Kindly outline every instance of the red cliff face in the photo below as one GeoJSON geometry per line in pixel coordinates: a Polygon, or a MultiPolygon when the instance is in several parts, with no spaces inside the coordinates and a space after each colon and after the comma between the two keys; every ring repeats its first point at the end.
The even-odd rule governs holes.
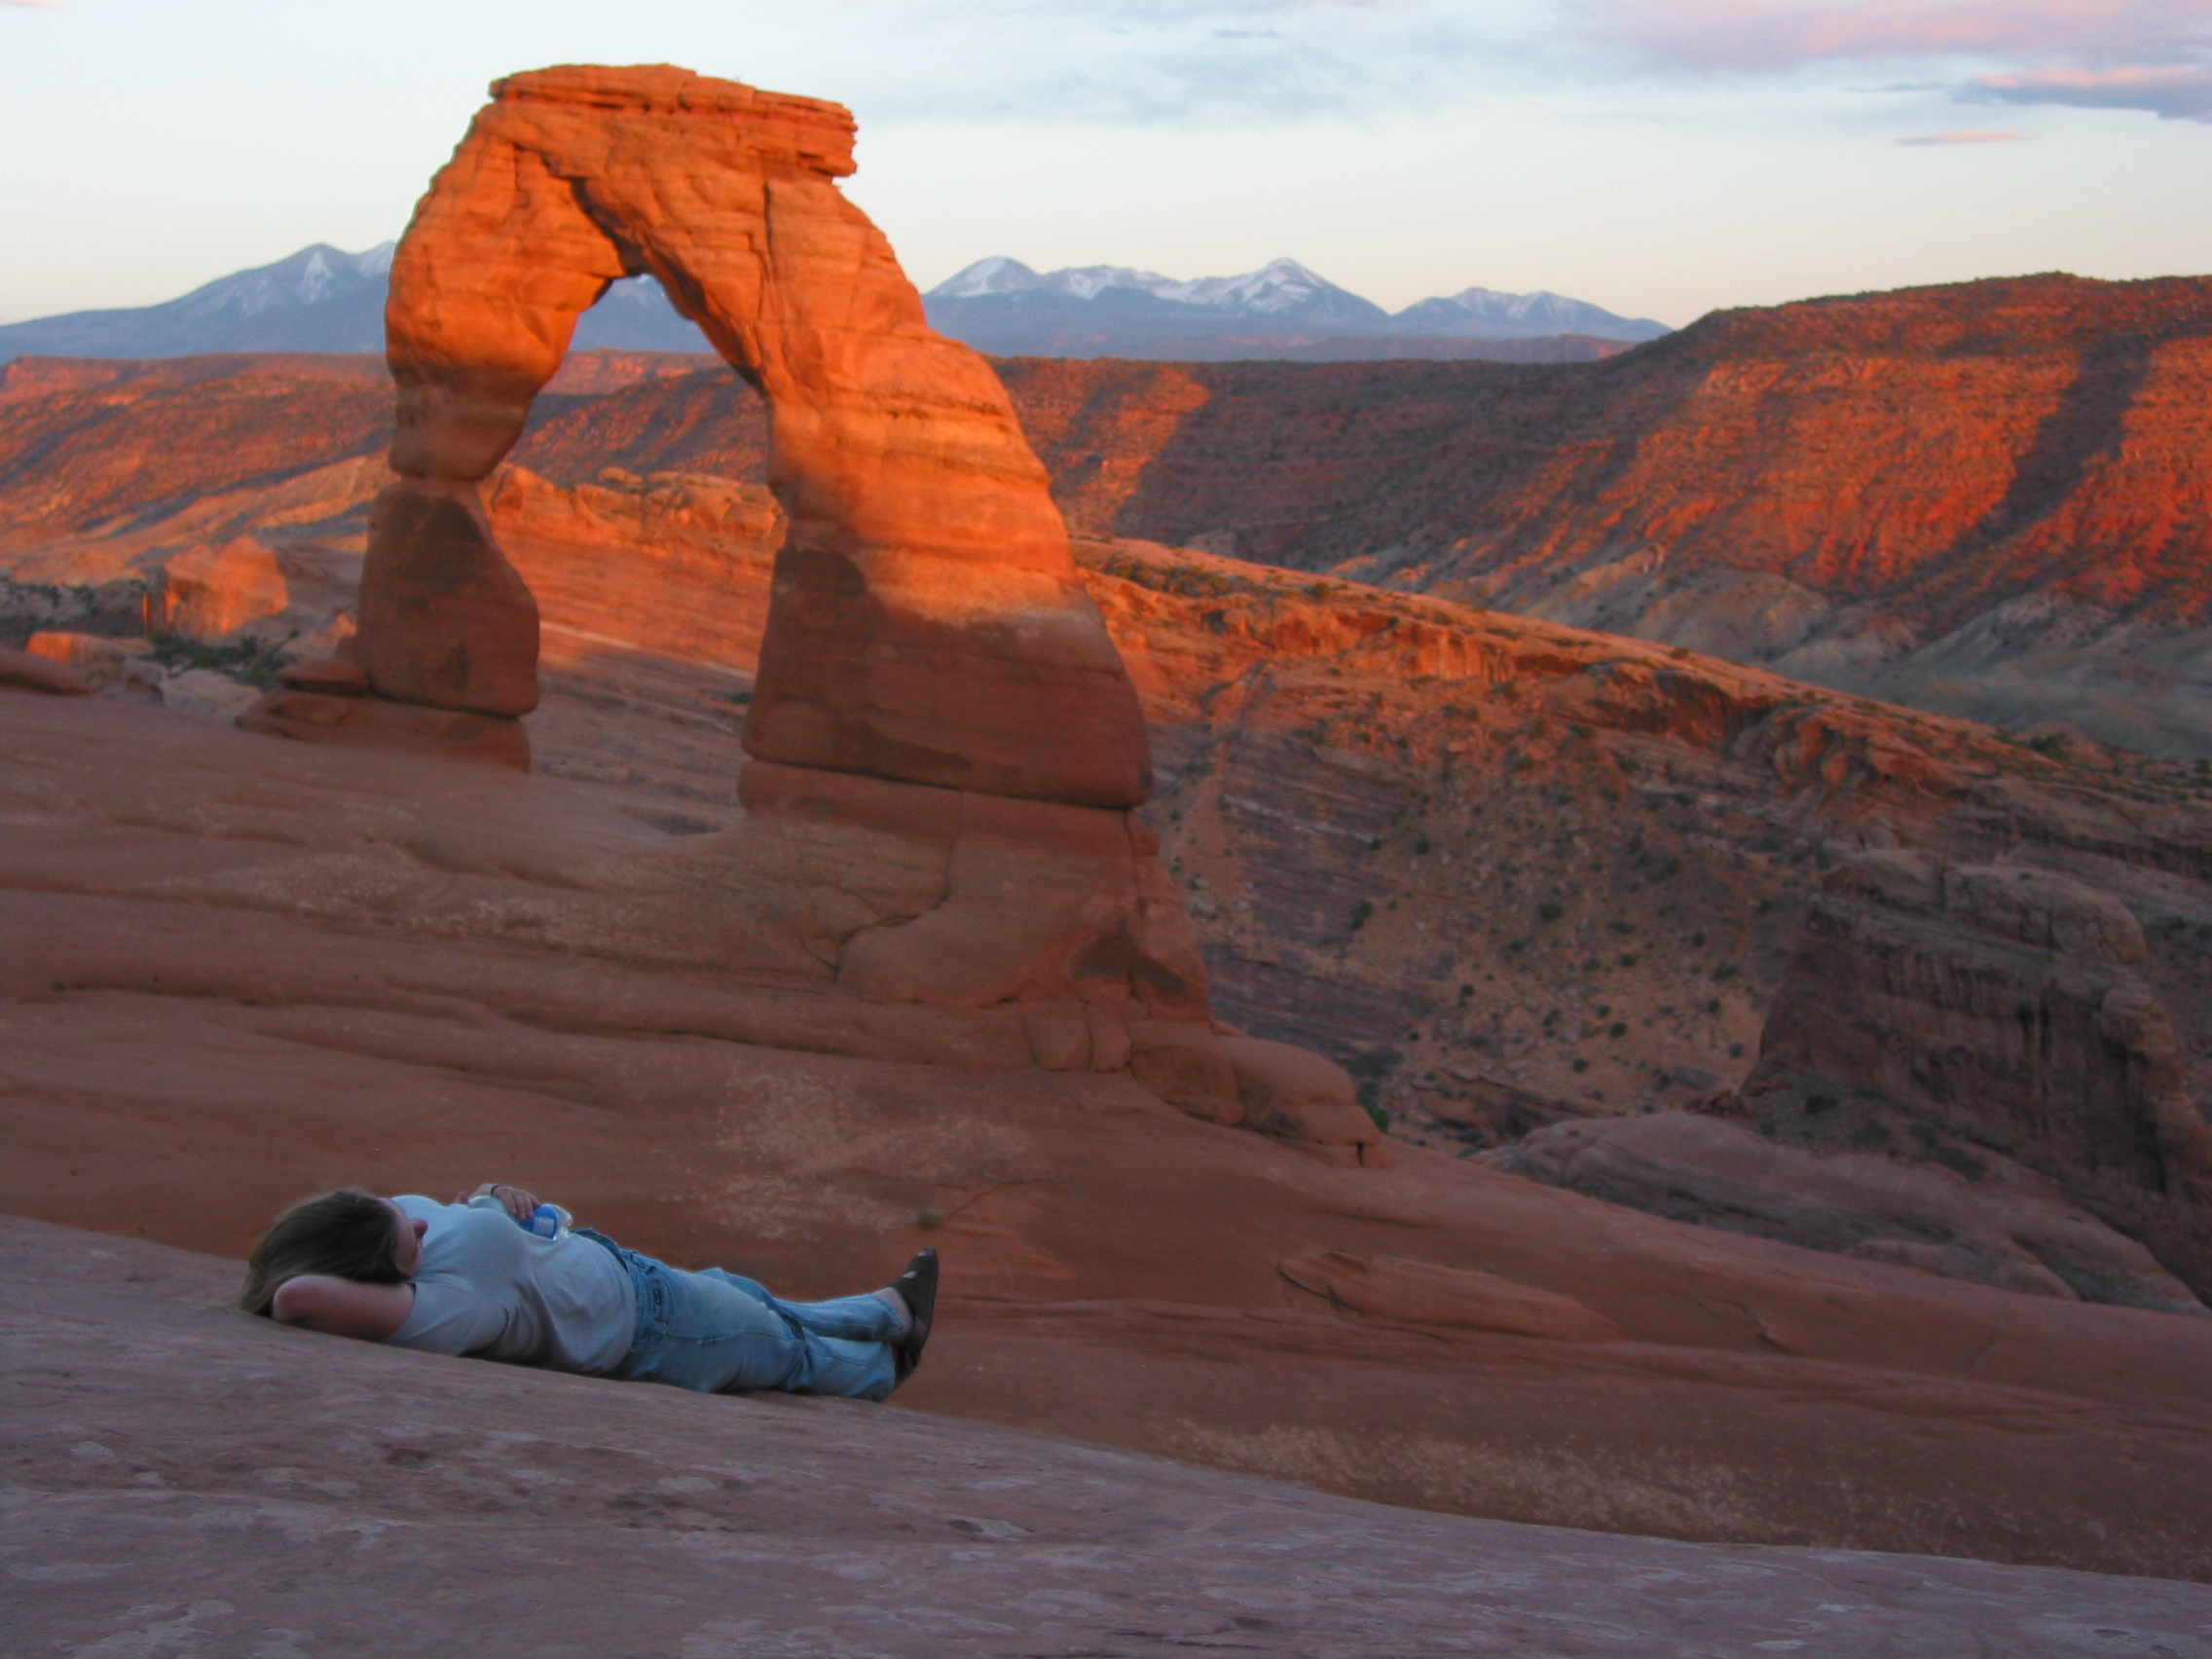
{"type": "Polygon", "coordinates": [[[2106,283],[2045,276],[1728,313],[1604,364],[1539,369],[1478,364],[1186,365],[1024,361],[1000,365],[1078,529],[1189,543],[1306,570],[1325,570],[1769,665],[1791,676],[2018,728],[2052,720],[2159,755],[2212,756],[2212,730],[2188,686],[2203,677],[2212,584],[2212,279],[2106,283]]]}
{"type": "MultiPolygon", "coordinates": [[[[998,365],[1028,438],[1052,472],[1054,497],[1079,534],[1147,537],[1425,591],[1770,666],[1790,676],[2019,728],[2053,719],[2157,755],[2212,755],[2212,730],[2188,688],[2203,676],[2212,604],[2212,278],[2108,283],[2043,276],[1728,313],[1604,363],[1551,367],[1480,363],[1188,364],[1013,359],[998,365]]],[[[201,479],[200,494],[374,452],[384,424],[363,363],[271,356],[137,366],[18,360],[0,383],[0,527],[18,542],[137,515],[201,479]],[[272,395],[298,418],[271,422],[272,395]]],[[[588,482],[605,466],[765,480],[769,438],[758,399],[708,360],[591,352],[542,394],[512,459],[562,483],[588,482]]]]}
{"type": "Polygon", "coordinates": [[[1545,370],[1468,365],[1157,365],[1025,361],[1003,368],[1074,522],[1088,530],[1184,541],[1206,533],[1234,533],[1240,555],[1312,569],[1383,554],[1421,585],[1507,582],[1522,572],[1659,547],[1675,567],[1763,571],[1850,600],[1901,604],[1918,627],[1950,627],[1990,599],[2046,587],[2175,622],[2211,619],[2212,423],[2203,394],[2212,370],[2212,278],[2112,284],[2046,276],[1718,313],[1680,334],[1605,363],[1545,370]]]}

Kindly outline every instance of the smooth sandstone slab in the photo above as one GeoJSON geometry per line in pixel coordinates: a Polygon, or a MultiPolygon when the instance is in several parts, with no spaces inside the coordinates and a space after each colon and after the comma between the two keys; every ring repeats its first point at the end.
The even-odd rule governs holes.
{"type": "Polygon", "coordinates": [[[280,1330],[220,1307],[238,1265],[158,1246],[9,1219],[0,1222],[0,1303],[10,1411],[2,1419],[9,1644],[56,1653],[330,1653],[440,1654],[478,1649],[553,1656],[663,1652],[718,1659],[771,1652],[897,1656],[1190,1653],[1530,1656],[2002,1655],[2009,1659],[2212,1652],[2212,1591],[2197,1585],[1863,1552],[1694,1545],[1404,1511],[903,1409],[775,1396],[715,1397],[447,1359],[280,1330]]]}

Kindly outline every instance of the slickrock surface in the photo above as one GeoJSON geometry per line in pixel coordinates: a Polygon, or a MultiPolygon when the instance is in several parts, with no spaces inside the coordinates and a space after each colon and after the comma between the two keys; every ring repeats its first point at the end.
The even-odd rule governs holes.
{"type": "Polygon", "coordinates": [[[853,120],[840,106],[658,68],[567,67],[506,78],[420,204],[393,259],[387,354],[399,391],[392,484],[370,536],[360,657],[381,689],[408,701],[512,716],[535,704],[535,615],[481,520],[474,488],[521,437],[534,396],[558,371],[578,316],[620,276],[651,273],[775,415],[768,473],[788,516],[746,745],[757,758],[931,786],[1112,809],[1138,805],[1150,791],[1144,727],[1122,667],[1076,574],[1064,526],[1002,387],[980,355],[934,332],[885,239],[835,186],[852,171],[853,120]],[[477,613],[456,612],[455,585],[464,585],[477,613]]]}
{"type": "MultiPolygon", "coordinates": [[[[2169,1013],[2193,1097],[2212,1098],[2212,897],[2203,884],[2204,785],[2187,770],[2077,749],[2046,756],[1962,727],[1680,653],[1405,595],[1137,544],[1084,543],[1087,578],[1143,683],[1165,793],[1146,813],[1192,908],[1226,1018],[1354,1064],[1396,1126],[1447,1145],[1493,1146],[1563,1117],[1675,1105],[1743,1079],[1822,865],[1862,848],[1907,841],[1969,863],[2001,856],[2059,869],[2123,899],[2143,923],[2150,956],[2139,970],[2169,1013]]],[[[727,830],[741,811],[728,760],[743,732],[771,575],[777,510],[764,489],[689,473],[607,471],[602,481],[564,487],[518,466],[498,474],[488,495],[495,527],[543,607],[547,704],[529,719],[535,764],[665,830],[727,830]]],[[[360,548],[369,484],[347,462],[77,540],[16,540],[27,571],[52,554],[109,570],[118,540],[155,557],[249,534],[274,548],[360,548]]],[[[705,381],[616,354],[586,354],[540,400],[541,427],[638,461],[651,407],[560,387],[610,384],[667,399],[705,381]]],[[[121,420],[130,411],[46,393],[30,399],[53,424],[121,420]]],[[[170,423],[189,427],[190,403],[159,364],[137,370],[170,423]]],[[[42,617],[78,591],[15,589],[11,605],[42,617]]],[[[282,409],[286,393],[248,360],[234,371],[282,409]]],[[[516,452],[556,470],[567,452],[529,440],[516,452]]],[[[702,435],[729,411],[694,410],[702,435]]]]}
{"type": "Polygon", "coordinates": [[[474,1649],[581,1659],[626,1654],[728,1659],[773,1651],[886,1655],[1166,1654],[1217,1648],[1272,1655],[1755,1656],[1783,1652],[2035,1658],[2212,1653],[2212,1592],[2195,1585],[1852,1551],[1701,1546],[1420,1514],[903,1410],[782,1396],[716,1397],[452,1360],[284,1331],[220,1307],[238,1264],[128,1239],[0,1220],[0,1309],[4,1309],[0,1598],[13,1653],[440,1654],[474,1649]]]}
{"type": "MultiPolygon", "coordinates": [[[[0,694],[0,1210],[237,1254],[284,1201],[343,1182],[443,1194],[487,1178],[521,1180],[628,1240],[685,1263],[730,1262],[804,1296],[883,1280],[922,1242],[940,1246],[957,1286],[913,1405],[1442,1511],[1700,1539],[1920,1551],[2165,1576],[2212,1577],[2201,1518],[2212,1462],[2212,1320],[2024,1294],[1661,1219],[1393,1139],[1386,1168],[1176,1108],[1120,1064],[1148,1033],[1085,1021],[1089,1063],[1021,1008],[901,1008],[840,994],[806,940],[835,919],[754,866],[732,867],[711,835],[670,836],[557,779],[274,740],[126,701],[0,694]],[[782,970],[732,963],[731,947],[782,951],[782,970]]],[[[871,904],[913,875],[853,827],[841,844],[867,879],[843,902],[871,904]]]]}

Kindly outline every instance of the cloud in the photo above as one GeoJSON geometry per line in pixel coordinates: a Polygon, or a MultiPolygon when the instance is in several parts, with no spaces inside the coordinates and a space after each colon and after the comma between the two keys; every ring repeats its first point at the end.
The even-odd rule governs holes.
{"type": "Polygon", "coordinates": [[[2194,65],[2126,66],[2105,69],[2060,68],[1978,76],[1956,90],[1954,99],[1963,103],[2056,104],[2082,108],[2145,111],[2165,119],[2212,123],[2212,68],[2194,65]]]}
{"type": "Polygon", "coordinates": [[[0,4],[12,5],[25,8],[57,10],[66,9],[62,0],[0,0],[0,4]]]}
{"type": "Polygon", "coordinates": [[[1593,17],[1599,38],[1628,49],[1655,67],[1774,73],[1821,61],[1860,61],[1970,56],[2010,61],[2060,58],[2086,66],[2194,60],[2212,47],[2212,0],[1600,0],[1593,17]]]}
{"type": "Polygon", "coordinates": [[[897,78],[870,92],[870,117],[1076,120],[1114,123],[1243,125],[1330,116],[1363,118],[1386,111],[1430,108],[1474,97],[1528,48],[1526,13],[1508,6],[1495,15],[1453,0],[878,0],[860,3],[915,44],[897,78]]]}
{"type": "Polygon", "coordinates": [[[1895,141],[1899,145],[1909,147],[1968,145],[2027,140],[2030,135],[2005,130],[1961,129],[1939,133],[1902,137],[1895,141]]]}

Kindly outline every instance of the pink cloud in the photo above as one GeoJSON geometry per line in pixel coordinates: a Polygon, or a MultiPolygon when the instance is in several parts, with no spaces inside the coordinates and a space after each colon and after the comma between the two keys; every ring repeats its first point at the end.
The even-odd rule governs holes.
{"type": "Polygon", "coordinates": [[[1962,102],[1998,102],[2145,111],[2168,119],[2212,123],[2212,68],[2191,65],[2130,66],[2103,69],[2060,68],[1980,76],[1970,80],[1953,94],[1962,102]]]}
{"type": "Polygon", "coordinates": [[[2014,59],[2058,57],[2108,65],[2198,57],[2212,42],[2212,0],[1604,0],[1600,32],[1666,67],[1771,73],[1821,60],[1865,60],[1966,55],[2014,59]]]}

